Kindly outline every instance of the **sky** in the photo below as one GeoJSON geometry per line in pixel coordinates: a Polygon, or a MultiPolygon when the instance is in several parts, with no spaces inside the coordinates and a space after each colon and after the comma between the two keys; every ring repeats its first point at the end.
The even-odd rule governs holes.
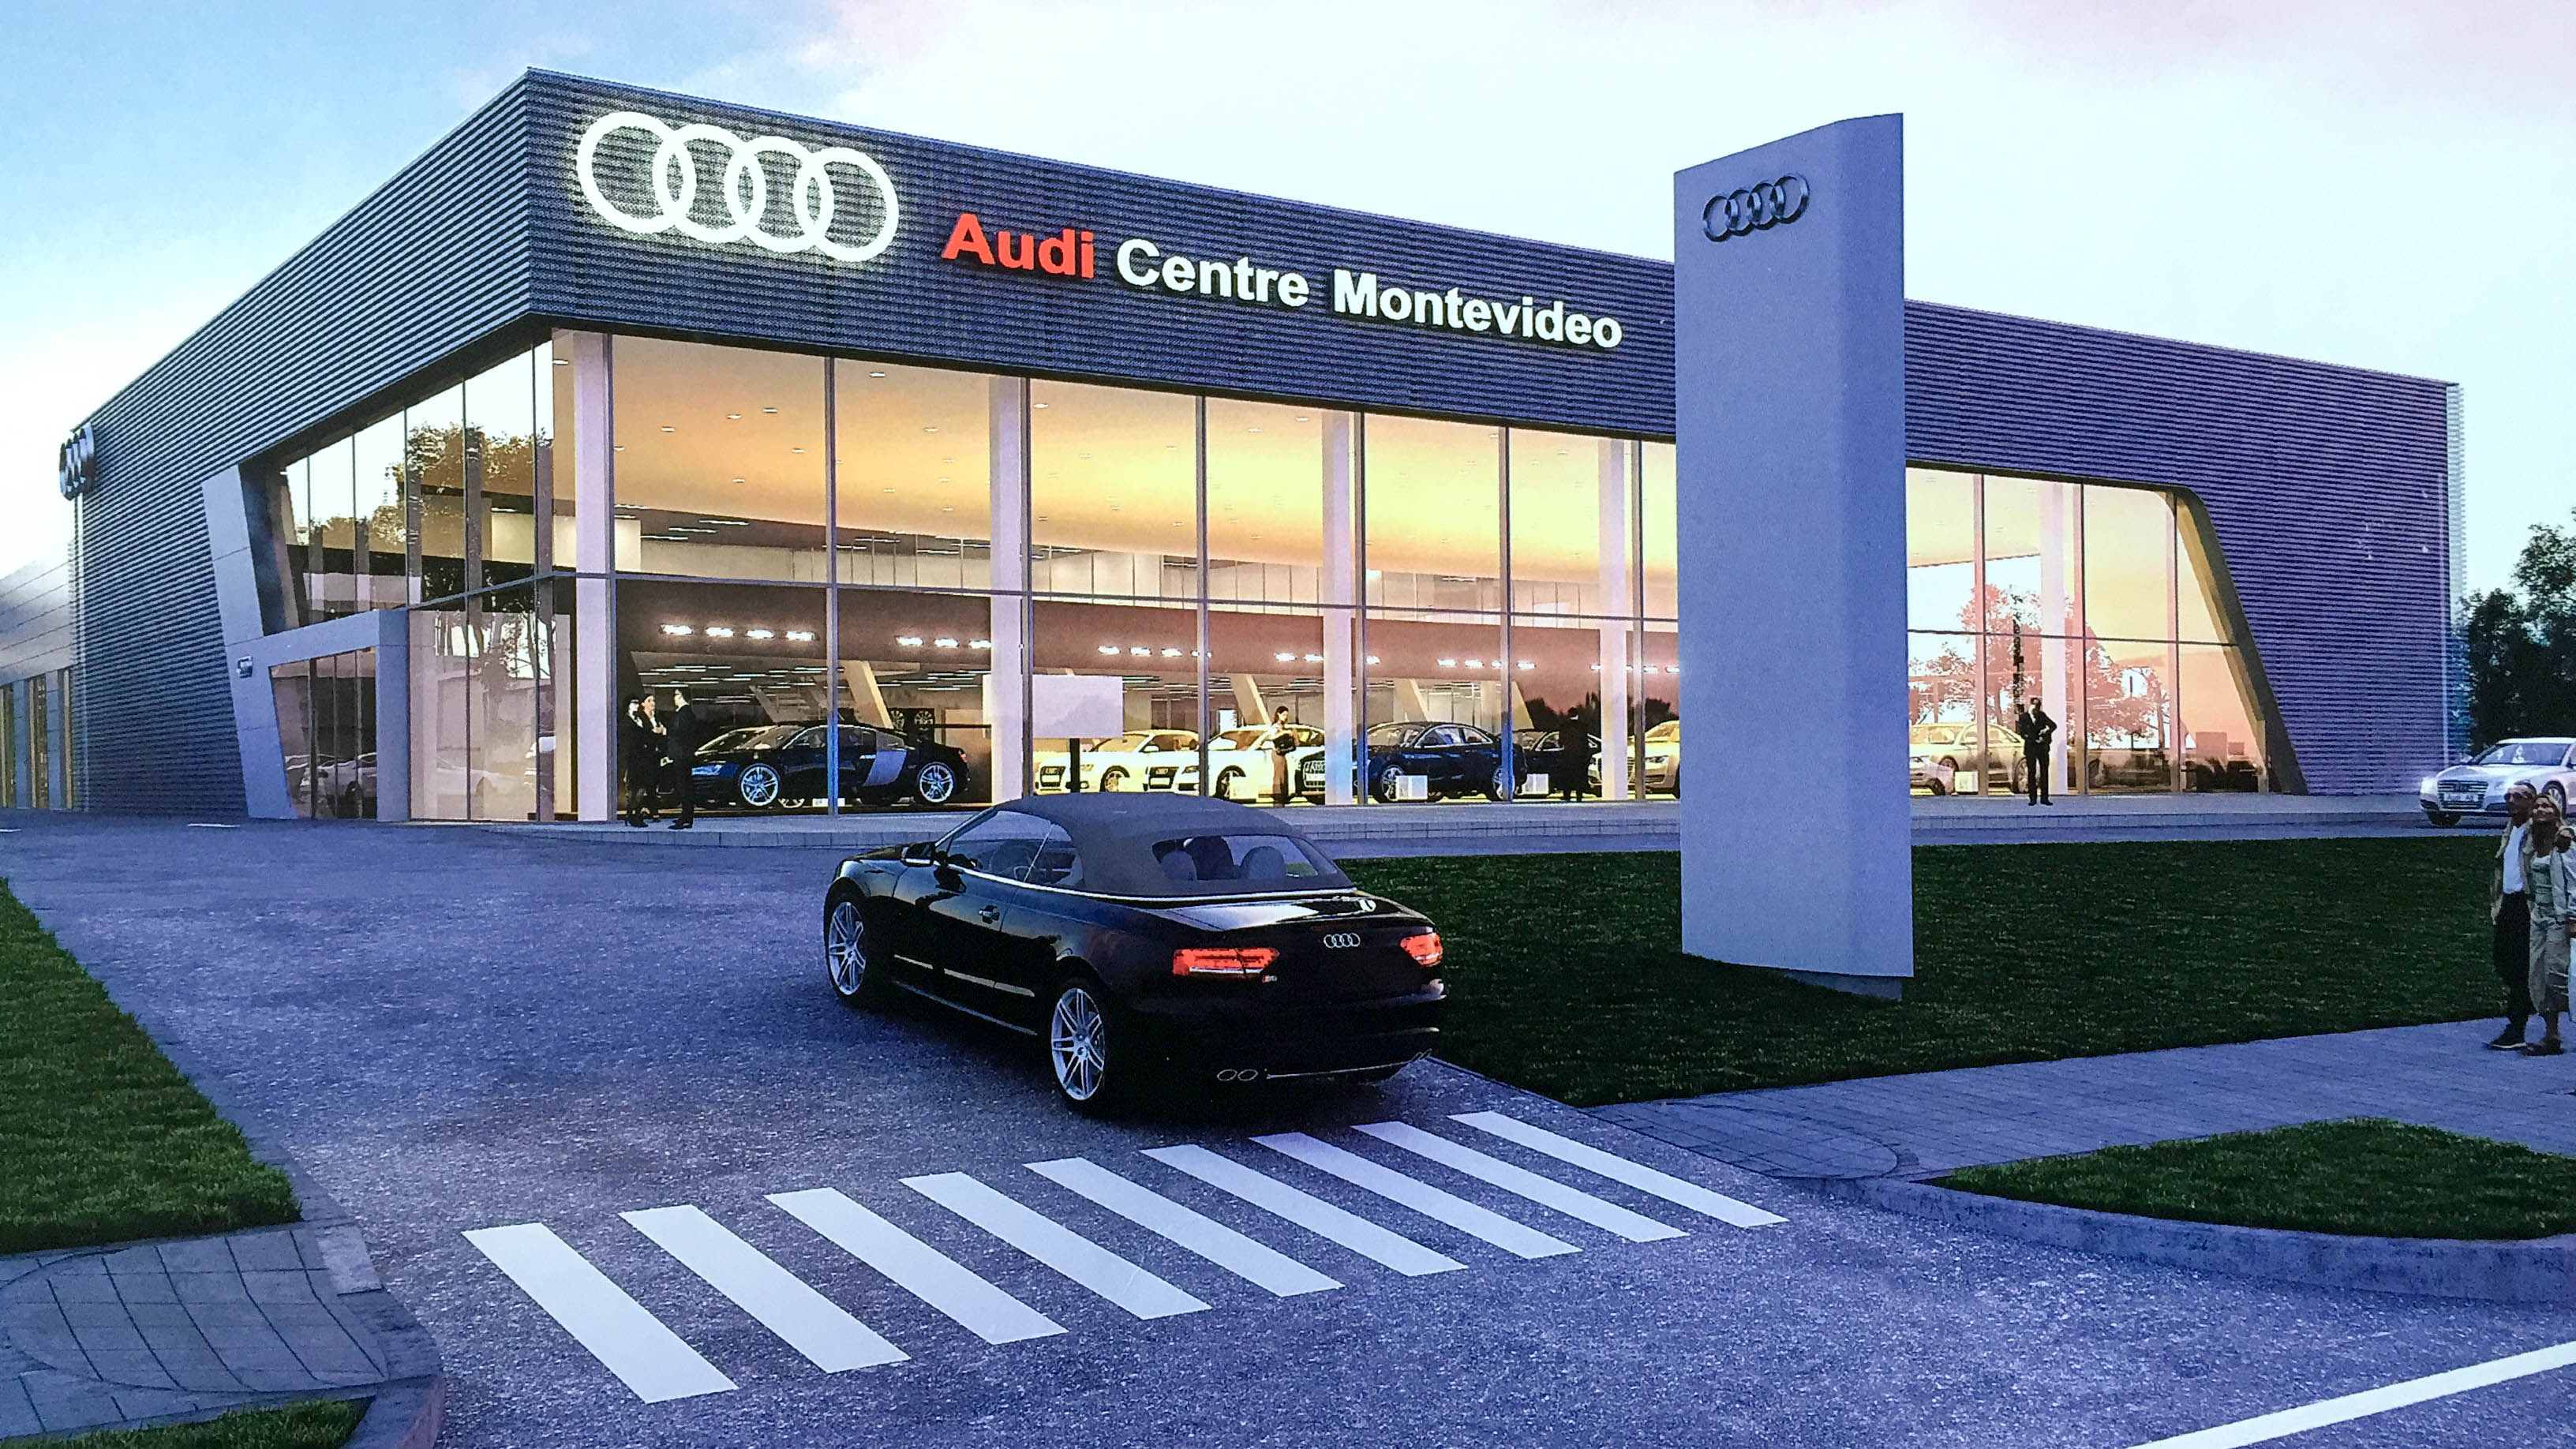
{"type": "Polygon", "coordinates": [[[82,418],[531,65],[1067,160],[1631,254],[1669,258],[1673,171],[1837,118],[1894,111],[1906,115],[1909,297],[2457,381],[2466,388],[2466,586],[2502,585],[2531,526],[2576,510],[2576,345],[2576,5],[2564,0],[1592,0],[1311,0],[1295,6],[1198,0],[762,0],[758,3],[145,4],[0,1],[0,114],[12,139],[0,189],[0,572],[64,546],[70,514],[55,489],[55,447],[82,418]]]}

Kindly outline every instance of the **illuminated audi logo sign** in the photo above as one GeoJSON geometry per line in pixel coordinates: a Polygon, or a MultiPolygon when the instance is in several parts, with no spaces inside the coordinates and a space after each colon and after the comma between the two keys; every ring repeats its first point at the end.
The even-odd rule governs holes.
{"type": "Polygon", "coordinates": [[[1802,215],[1810,201],[1811,189],[1804,177],[1792,174],[1713,197],[1703,211],[1704,234],[1714,242],[1792,222],[1802,215]]]}
{"type": "Polygon", "coordinates": [[[66,499],[77,497],[92,484],[95,472],[95,442],[93,430],[87,425],[82,425],[58,449],[58,482],[61,494],[66,499]]]}
{"type": "Polygon", "coordinates": [[[1361,937],[1358,933],[1340,932],[1327,934],[1323,939],[1326,947],[1332,949],[1352,949],[1361,946],[1361,937]]]}
{"type": "Polygon", "coordinates": [[[776,134],[745,139],[721,127],[697,122],[673,127],[640,112],[620,111],[601,116],[583,134],[575,155],[578,184],[593,210],[612,225],[639,236],[672,232],[715,246],[747,241],[778,255],[810,251],[844,263],[861,264],[881,254],[893,241],[901,213],[895,189],[885,170],[868,155],[844,145],[811,149],[776,134]],[[608,194],[598,172],[602,143],[622,132],[639,132],[654,142],[644,188],[653,207],[646,215],[629,211],[608,194]],[[838,185],[853,178],[864,183],[882,203],[874,233],[855,243],[836,240],[829,234],[844,201],[838,185]],[[785,208],[795,231],[783,235],[770,225],[770,169],[764,157],[776,157],[795,166],[785,208]],[[723,155],[721,179],[712,198],[722,206],[724,220],[714,223],[698,219],[702,148],[714,148],[723,155]]]}

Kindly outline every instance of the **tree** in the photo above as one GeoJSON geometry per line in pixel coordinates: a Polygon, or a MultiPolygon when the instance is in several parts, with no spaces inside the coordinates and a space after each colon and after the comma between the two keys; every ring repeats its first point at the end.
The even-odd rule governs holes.
{"type": "Polygon", "coordinates": [[[2514,736],[2564,734],[2576,729],[2576,520],[2570,526],[2536,525],[2515,567],[2512,587],[2472,594],[2463,601],[2463,639],[2467,676],[2466,716],[2472,745],[2479,748],[2514,736]]]}

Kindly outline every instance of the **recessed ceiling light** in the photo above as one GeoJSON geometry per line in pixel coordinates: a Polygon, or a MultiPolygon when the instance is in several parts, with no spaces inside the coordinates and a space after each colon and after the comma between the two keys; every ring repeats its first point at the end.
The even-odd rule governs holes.
{"type": "Polygon", "coordinates": [[[726,416],[728,420],[740,420],[742,415],[738,413],[728,413],[726,416]]]}
{"type": "Polygon", "coordinates": [[[775,414],[780,410],[773,406],[762,408],[762,411],[766,414],[775,414]]]}
{"type": "Polygon", "coordinates": [[[1049,404],[1044,402],[1036,402],[1032,404],[1034,409],[1043,410],[1049,407],[1049,404]]]}
{"type": "Polygon", "coordinates": [[[791,449],[791,452],[795,454],[803,454],[806,450],[802,447],[796,447],[791,449]]]}
{"type": "Polygon", "coordinates": [[[571,365],[570,359],[566,358],[557,358],[553,360],[553,366],[567,366],[571,365]]]}
{"type": "Polygon", "coordinates": [[[935,425],[925,426],[924,431],[930,433],[936,433],[940,429],[935,425]]]}

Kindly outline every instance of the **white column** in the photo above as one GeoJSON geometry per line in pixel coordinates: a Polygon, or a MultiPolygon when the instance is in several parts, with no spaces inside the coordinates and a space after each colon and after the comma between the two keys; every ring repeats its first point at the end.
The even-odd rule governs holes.
{"type": "Polygon", "coordinates": [[[1356,706],[1355,612],[1359,597],[1355,560],[1355,516],[1353,491],[1354,431],[1352,414],[1327,411],[1322,419],[1323,553],[1322,588],[1325,709],[1325,804],[1354,804],[1353,772],[1344,765],[1359,758],[1356,706]]]}
{"type": "Polygon", "coordinates": [[[2068,652],[2082,646],[2070,604],[2068,570],[2071,552],[2069,496],[2073,485],[2043,484],[2040,489],[2040,606],[2041,702],[2044,710],[2058,725],[2047,768],[2052,790],[2068,789],[2067,752],[2077,724],[2068,708],[2068,652]]]}
{"type": "MultiPolygon", "coordinates": [[[[617,636],[612,575],[617,562],[614,472],[612,360],[611,338],[599,333],[557,331],[554,355],[571,359],[573,390],[571,457],[575,615],[575,659],[571,706],[577,819],[606,822],[617,814],[617,636]]],[[[566,710],[558,701],[558,729],[566,710]]]]}
{"type": "MultiPolygon", "coordinates": [[[[1599,443],[1600,612],[1624,617],[1636,608],[1636,592],[1632,585],[1634,528],[1631,511],[1630,444],[1606,439],[1599,443]]],[[[1631,799],[1631,642],[1634,625],[1623,618],[1600,625],[1598,666],[1599,722],[1602,799],[1616,801],[1631,799]]]]}
{"type": "Polygon", "coordinates": [[[991,380],[990,449],[991,604],[988,717],[991,733],[991,799],[1013,799],[1027,793],[1028,728],[1026,683],[1031,661],[1025,625],[1029,580],[1028,497],[1028,384],[1025,378],[997,377],[991,380]]]}

